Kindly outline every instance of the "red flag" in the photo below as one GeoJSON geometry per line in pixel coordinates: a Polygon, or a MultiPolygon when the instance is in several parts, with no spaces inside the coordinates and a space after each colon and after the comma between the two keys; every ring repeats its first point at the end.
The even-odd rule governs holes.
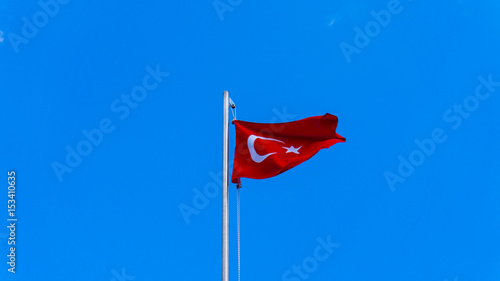
{"type": "Polygon", "coordinates": [[[232,178],[232,183],[237,183],[241,177],[257,179],[262,179],[272,177],[284,172],[307,160],[313,156],[320,150],[331,146],[339,142],[345,142],[345,138],[336,133],[338,118],[330,113],[323,116],[317,116],[291,122],[269,124],[240,121],[235,121],[236,133],[236,144],[232,178]]]}

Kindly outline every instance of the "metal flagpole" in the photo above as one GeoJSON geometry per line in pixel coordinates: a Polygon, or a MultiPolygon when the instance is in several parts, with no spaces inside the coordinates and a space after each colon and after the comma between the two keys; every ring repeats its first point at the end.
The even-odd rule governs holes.
{"type": "Polygon", "coordinates": [[[228,185],[229,171],[228,167],[229,161],[228,157],[229,151],[229,95],[228,91],[224,91],[223,94],[223,180],[222,223],[222,281],[229,281],[229,227],[228,229],[229,219],[228,185]]]}

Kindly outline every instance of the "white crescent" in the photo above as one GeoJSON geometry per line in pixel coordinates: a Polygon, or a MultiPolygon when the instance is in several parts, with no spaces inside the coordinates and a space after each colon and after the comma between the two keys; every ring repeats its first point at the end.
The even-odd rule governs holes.
{"type": "Polygon", "coordinates": [[[256,151],[254,145],[255,140],[260,139],[275,141],[279,142],[284,143],[283,141],[275,139],[262,137],[254,135],[250,135],[248,138],[247,143],[250,153],[250,155],[253,161],[257,163],[261,163],[263,161],[269,156],[273,154],[275,154],[278,152],[269,153],[265,155],[259,155],[256,151]]]}

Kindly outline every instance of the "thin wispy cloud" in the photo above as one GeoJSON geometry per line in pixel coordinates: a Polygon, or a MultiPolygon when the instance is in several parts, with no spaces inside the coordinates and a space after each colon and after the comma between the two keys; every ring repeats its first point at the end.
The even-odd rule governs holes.
{"type": "Polygon", "coordinates": [[[350,18],[355,18],[361,15],[364,9],[364,8],[363,4],[359,3],[361,4],[352,4],[348,6],[341,7],[339,12],[329,19],[328,26],[331,27],[338,23],[340,21],[345,17],[350,18]]]}
{"type": "Polygon", "coordinates": [[[337,13],[330,21],[328,25],[329,26],[331,27],[332,26],[343,18],[342,17],[341,15],[337,13]]]}

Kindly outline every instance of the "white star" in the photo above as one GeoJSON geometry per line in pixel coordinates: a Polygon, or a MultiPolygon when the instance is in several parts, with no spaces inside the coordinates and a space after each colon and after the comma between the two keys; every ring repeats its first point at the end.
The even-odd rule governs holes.
{"type": "Polygon", "coordinates": [[[286,149],[287,149],[286,153],[290,153],[301,154],[297,151],[303,146],[301,146],[297,148],[296,149],[293,145],[290,147],[282,147],[286,149]]]}

